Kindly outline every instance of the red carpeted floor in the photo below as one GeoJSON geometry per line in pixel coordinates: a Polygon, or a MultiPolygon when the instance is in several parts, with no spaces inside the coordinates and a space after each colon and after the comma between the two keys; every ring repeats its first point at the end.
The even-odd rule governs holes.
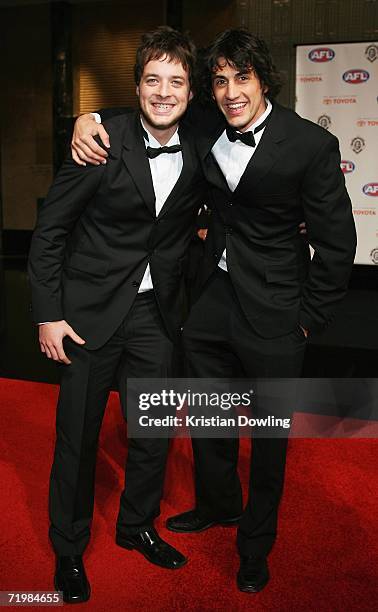
{"type": "MultiPolygon", "coordinates": [[[[235,530],[217,527],[200,534],[188,535],[172,534],[164,528],[165,517],[191,507],[193,500],[192,469],[190,443],[186,440],[175,440],[170,455],[162,513],[157,525],[162,535],[191,559],[181,571],[167,571],[151,565],[138,553],[121,549],[114,544],[114,528],[125,460],[125,431],[115,394],[110,400],[103,426],[98,459],[96,501],[91,543],[85,555],[87,571],[92,585],[92,598],[82,608],[96,611],[125,610],[164,611],[168,612],[253,610],[258,611],[308,611],[346,612],[378,609],[378,559],[377,522],[378,494],[377,459],[378,441],[373,439],[321,440],[290,440],[285,494],[281,507],[279,537],[270,558],[271,580],[265,590],[257,595],[241,594],[236,587],[234,578],[239,564],[235,546],[235,530]]],[[[0,590],[52,590],[54,559],[47,537],[47,501],[48,479],[53,447],[56,386],[2,379],[0,383],[1,429],[0,590]]],[[[244,486],[247,482],[249,447],[244,439],[241,446],[240,471],[244,486]]]]}

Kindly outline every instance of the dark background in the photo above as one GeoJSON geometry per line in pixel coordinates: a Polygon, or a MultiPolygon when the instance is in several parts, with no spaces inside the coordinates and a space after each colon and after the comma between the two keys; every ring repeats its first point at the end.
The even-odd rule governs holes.
{"type": "MultiPolygon", "coordinates": [[[[135,89],[132,76],[134,56],[142,32],[164,23],[189,32],[199,47],[204,47],[220,31],[228,27],[245,26],[268,42],[278,67],[283,72],[286,82],[279,98],[280,103],[295,108],[295,45],[353,41],[372,41],[378,38],[378,0],[194,0],[66,1],[0,0],[1,121],[0,146],[0,376],[58,382],[58,368],[39,353],[35,329],[30,322],[26,259],[39,201],[45,196],[54,174],[63,159],[70,138],[74,117],[83,112],[103,107],[135,105],[135,89]]],[[[308,346],[303,374],[308,377],[376,377],[378,368],[378,266],[354,266],[348,295],[333,322],[324,333],[312,338],[308,346]]]]}

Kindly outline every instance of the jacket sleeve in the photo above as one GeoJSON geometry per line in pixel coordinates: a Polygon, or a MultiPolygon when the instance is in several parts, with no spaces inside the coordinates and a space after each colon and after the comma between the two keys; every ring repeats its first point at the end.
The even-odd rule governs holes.
{"type": "Polygon", "coordinates": [[[326,143],[321,146],[305,174],[301,194],[307,230],[308,240],[315,252],[309,268],[309,273],[302,292],[300,323],[304,328],[314,331],[321,329],[330,321],[336,306],[346,293],[356,250],[356,234],[350,199],[346,190],[344,176],[340,168],[340,155],[337,137],[330,135],[326,143]]]}
{"type": "Polygon", "coordinates": [[[45,199],[39,208],[36,225],[32,238],[28,262],[28,272],[32,295],[32,317],[34,322],[64,320],[61,297],[61,277],[67,239],[89,201],[97,190],[106,167],[102,165],[98,166],[89,165],[85,167],[77,165],[70,155],[58,173],[45,199]]]}

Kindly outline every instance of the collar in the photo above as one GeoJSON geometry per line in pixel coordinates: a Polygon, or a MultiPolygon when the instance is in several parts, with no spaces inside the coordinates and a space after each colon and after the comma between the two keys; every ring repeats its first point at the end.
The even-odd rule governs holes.
{"type": "Polygon", "coordinates": [[[253,131],[268,117],[272,110],[272,104],[268,98],[265,98],[266,104],[267,105],[266,109],[256,122],[251,125],[245,132],[252,131],[253,131]]]}
{"type": "MultiPolygon", "coordinates": [[[[163,146],[149,131],[146,127],[143,120],[142,116],[140,116],[140,122],[141,122],[144,139],[145,146],[151,146],[155,148],[160,148],[163,146]]],[[[177,128],[175,132],[169,140],[164,146],[170,146],[180,144],[179,133],[177,128]]]]}

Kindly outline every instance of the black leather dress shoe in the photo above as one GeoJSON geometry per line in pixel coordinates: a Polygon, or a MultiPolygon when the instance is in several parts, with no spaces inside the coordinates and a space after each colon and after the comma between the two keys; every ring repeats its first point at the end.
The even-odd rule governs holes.
{"type": "Polygon", "coordinates": [[[187,563],[187,558],[166,542],[162,540],[155,529],[152,527],[144,531],[133,535],[122,535],[117,532],[116,539],[116,543],[122,547],[130,550],[134,549],[143,554],[148,561],[161,567],[169,569],[178,569],[187,563]]]}
{"type": "Polygon", "coordinates": [[[56,563],[56,571],[54,579],[55,590],[63,592],[63,601],[67,603],[81,603],[87,601],[90,596],[90,585],[87,578],[81,555],[74,556],[57,556],[56,563]]]}
{"type": "Polygon", "coordinates": [[[266,557],[242,556],[241,558],[239,571],[237,575],[237,584],[240,591],[250,593],[256,593],[260,591],[265,587],[269,580],[269,571],[266,557]]]}
{"type": "Polygon", "coordinates": [[[196,509],[194,509],[169,518],[167,519],[166,526],[170,531],[184,533],[201,532],[213,526],[218,525],[229,527],[237,525],[241,517],[241,516],[220,520],[213,520],[201,517],[198,513],[196,509]]]}

